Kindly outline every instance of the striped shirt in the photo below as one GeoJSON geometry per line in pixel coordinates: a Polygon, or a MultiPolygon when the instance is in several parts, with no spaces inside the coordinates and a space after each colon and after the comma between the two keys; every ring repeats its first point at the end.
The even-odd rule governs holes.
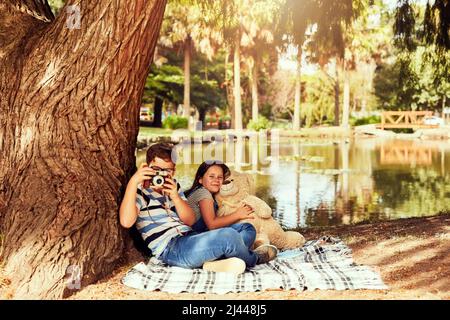
{"type": "MultiPolygon", "coordinates": [[[[177,214],[175,206],[169,197],[164,196],[150,189],[143,189],[141,185],[137,188],[136,205],[139,211],[136,223],[136,226],[148,248],[152,251],[153,255],[158,258],[167,246],[171,239],[193,229],[182,222],[177,214]]],[[[183,192],[179,191],[180,196],[183,200],[187,200],[183,192]]]]}
{"type": "Polygon", "coordinates": [[[187,201],[189,205],[194,211],[196,217],[196,221],[197,221],[202,217],[201,212],[199,204],[200,201],[205,199],[209,199],[215,201],[210,191],[209,191],[205,188],[202,186],[190,193],[187,198],[187,201]]]}

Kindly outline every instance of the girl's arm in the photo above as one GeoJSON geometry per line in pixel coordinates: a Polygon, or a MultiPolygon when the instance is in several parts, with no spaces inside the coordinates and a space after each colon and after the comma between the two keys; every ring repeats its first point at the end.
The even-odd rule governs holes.
{"type": "Polygon", "coordinates": [[[166,183],[164,185],[164,193],[168,194],[175,206],[178,215],[181,221],[188,226],[192,226],[195,222],[196,217],[193,209],[189,205],[186,200],[181,197],[180,193],[178,193],[177,183],[173,179],[169,178],[170,179],[166,179],[166,183]]]}
{"type": "Polygon", "coordinates": [[[233,213],[227,216],[217,217],[214,208],[214,201],[210,199],[203,199],[199,201],[200,210],[204,221],[209,230],[211,230],[231,225],[241,220],[246,219],[253,219],[253,209],[247,205],[243,205],[240,207],[233,213]]]}

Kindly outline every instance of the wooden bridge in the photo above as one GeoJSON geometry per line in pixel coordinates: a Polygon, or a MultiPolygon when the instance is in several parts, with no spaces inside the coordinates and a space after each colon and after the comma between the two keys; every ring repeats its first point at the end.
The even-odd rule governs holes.
{"type": "Polygon", "coordinates": [[[378,129],[397,129],[408,128],[412,129],[429,128],[437,128],[439,125],[430,125],[424,124],[425,117],[432,116],[434,112],[430,111],[387,111],[382,113],[382,120],[381,124],[377,124],[376,127],[378,129]]]}

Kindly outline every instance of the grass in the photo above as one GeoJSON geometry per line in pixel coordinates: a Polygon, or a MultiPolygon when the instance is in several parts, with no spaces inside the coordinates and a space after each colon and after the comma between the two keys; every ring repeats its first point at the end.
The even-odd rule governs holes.
{"type": "Polygon", "coordinates": [[[143,127],[141,126],[139,130],[139,135],[146,136],[171,136],[173,132],[173,130],[169,129],[158,128],[148,127],[143,127]]]}

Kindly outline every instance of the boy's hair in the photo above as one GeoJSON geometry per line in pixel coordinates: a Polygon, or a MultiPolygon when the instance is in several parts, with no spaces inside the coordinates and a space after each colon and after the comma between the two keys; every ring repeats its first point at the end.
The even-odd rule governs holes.
{"type": "Polygon", "coordinates": [[[147,151],[146,156],[146,162],[149,163],[155,159],[157,157],[162,159],[166,161],[171,161],[176,164],[176,156],[175,152],[173,152],[174,145],[171,143],[161,142],[163,143],[157,143],[150,146],[147,151]]]}

